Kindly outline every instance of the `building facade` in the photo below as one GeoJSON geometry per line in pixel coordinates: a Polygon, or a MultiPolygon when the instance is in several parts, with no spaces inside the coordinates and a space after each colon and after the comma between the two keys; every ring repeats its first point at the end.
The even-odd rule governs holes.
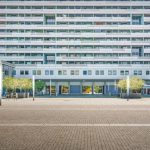
{"type": "Polygon", "coordinates": [[[2,83],[4,78],[7,77],[13,77],[13,75],[15,67],[14,65],[4,61],[0,61],[0,99],[1,101],[1,96],[4,96],[5,94],[5,89],[3,87],[2,83]]]}
{"type": "Polygon", "coordinates": [[[0,0],[0,59],[15,64],[15,77],[24,77],[31,78],[34,74],[36,79],[44,80],[46,84],[44,92],[46,94],[114,94],[118,93],[117,83],[119,79],[122,79],[129,75],[132,76],[138,76],[145,80],[145,86],[143,90],[143,94],[150,94],[150,0],[0,0]]]}

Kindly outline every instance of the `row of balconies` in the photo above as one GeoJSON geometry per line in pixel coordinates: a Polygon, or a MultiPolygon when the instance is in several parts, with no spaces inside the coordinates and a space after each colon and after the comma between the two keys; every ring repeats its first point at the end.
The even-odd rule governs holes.
{"type": "MultiPolygon", "coordinates": [[[[50,59],[49,57],[49,60],[54,60],[55,58],[55,61],[149,61],[150,59],[150,57],[143,57],[129,56],[130,57],[123,56],[121,57],[117,56],[119,57],[115,56],[117,57],[114,56],[110,57],[112,56],[108,57],[78,57],[80,56],[76,57],[63,57],[59,56],[55,57],[53,55],[50,59]]],[[[44,61],[44,59],[41,55],[41,57],[37,56],[36,57],[30,56],[26,57],[28,56],[2,56],[0,57],[2,60],[9,61],[17,61],[15,60],[20,61],[44,61]]]]}
{"type": "MultiPolygon", "coordinates": [[[[71,22],[76,21],[110,21],[108,22],[115,21],[130,22],[131,20],[131,18],[129,17],[100,17],[102,18],[96,17],[74,17],[76,18],[70,17],[56,17],[56,21],[73,21],[71,22]]],[[[44,18],[42,17],[0,17],[0,21],[44,21],[44,18]]],[[[150,17],[144,17],[144,21],[150,21],[150,17]]]]}
{"type": "Polygon", "coordinates": [[[34,37],[55,37],[53,38],[62,37],[60,38],[66,37],[70,38],[71,37],[80,37],[78,38],[86,37],[95,38],[93,37],[108,38],[110,37],[115,38],[115,37],[118,38],[120,37],[121,38],[128,37],[126,38],[139,37],[143,38],[146,37],[150,37],[150,34],[146,33],[12,33],[6,32],[4,33],[0,33],[0,37],[31,37],[29,38],[34,37]]]}
{"type": "Polygon", "coordinates": [[[80,29],[89,30],[87,29],[96,30],[101,30],[105,29],[112,30],[143,30],[148,29],[149,31],[149,25],[20,25],[14,24],[16,25],[10,25],[2,24],[1,26],[0,24],[0,29],[17,29],[15,30],[22,29],[37,29],[35,30],[41,29],[41,30],[45,29],[49,29],[53,30],[57,29],[74,30],[80,29]]]}
{"type": "MultiPolygon", "coordinates": [[[[131,18],[129,17],[104,17],[100,18],[96,17],[79,17],[73,18],[69,17],[71,18],[67,17],[56,17],[56,21],[86,21],[84,22],[89,21],[110,21],[108,22],[115,21],[130,22],[131,20],[131,18]]],[[[43,23],[44,19],[43,17],[6,17],[4,18],[0,18],[0,21],[32,21],[30,22],[35,21],[42,21],[43,23]]],[[[150,18],[146,18],[148,22],[150,19],[150,18]]]]}
{"type": "Polygon", "coordinates": [[[61,13],[63,14],[74,13],[76,10],[76,14],[80,14],[84,13],[85,14],[89,14],[89,12],[90,10],[90,13],[95,14],[93,13],[98,14],[104,14],[105,11],[105,14],[111,14],[113,10],[114,15],[115,14],[141,14],[139,15],[144,14],[149,14],[149,9],[138,9],[138,12],[137,9],[23,9],[23,12],[22,9],[0,9],[0,12],[7,13],[22,13],[20,14],[24,13],[31,14],[29,13],[40,14],[40,13],[47,14],[57,14],[61,13]]]}
{"type": "Polygon", "coordinates": [[[150,57],[135,57],[129,56],[131,57],[56,57],[56,59],[54,60],[59,61],[101,61],[99,60],[104,61],[108,61],[106,60],[111,61],[146,61],[150,60],[150,57]]]}
{"type": "Polygon", "coordinates": [[[39,57],[37,56],[35,57],[31,56],[25,57],[27,56],[0,56],[1,61],[2,60],[8,61],[12,60],[10,61],[34,61],[32,60],[37,61],[43,61],[43,57],[39,57]]]}
{"type": "MultiPolygon", "coordinates": [[[[59,49],[61,48],[56,49],[42,48],[23,48],[25,49],[17,48],[1,48],[1,53],[7,53],[5,52],[11,53],[9,52],[13,53],[11,52],[15,53],[26,52],[30,53],[28,52],[33,53],[42,53],[40,52],[45,53],[82,53],[84,52],[89,53],[93,52],[91,53],[131,53],[131,49],[118,49],[120,48],[116,49],[115,48],[113,49],[98,48],[92,49],[83,49],[77,48],[79,49],[71,48],[73,49],[65,48],[59,49]]],[[[150,48],[146,49],[144,49],[145,54],[146,53],[150,53],[150,48]]]]}
{"type": "Polygon", "coordinates": [[[78,1],[80,0],[74,1],[61,1],[61,4],[60,1],[55,1],[55,0],[50,2],[48,1],[38,1],[38,2],[37,4],[36,0],[30,1],[22,1],[14,0],[12,1],[1,1],[0,5],[5,6],[5,5],[10,6],[55,6],[53,5],[58,6],[70,6],[68,5],[75,6],[149,6],[149,1],[129,1],[131,0],[127,1],[111,1],[111,4],[110,1],[78,1]]]}
{"type": "Polygon", "coordinates": [[[148,46],[150,45],[150,41],[102,41],[98,42],[92,41],[94,42],[90,41],[89,42],[87,41],[88,42],[72,41],[58,41],[54,42],[48,41],[50,42],[38,41],[31,41],[27,42],[13,41],[8,41],[4,42],[1,42],[0,45],[50,45],[48,46],[53,45],[51,46],[55,45],[60,46],[58,45],[74,46],[74,45],[76,46],[81,45],[79,46],[86,45],[91,46],[91,47],[95,45],[120,45],[120,46],[129,45],[134,46],[139,45],[144,46],[148,45],[148,46]]]}

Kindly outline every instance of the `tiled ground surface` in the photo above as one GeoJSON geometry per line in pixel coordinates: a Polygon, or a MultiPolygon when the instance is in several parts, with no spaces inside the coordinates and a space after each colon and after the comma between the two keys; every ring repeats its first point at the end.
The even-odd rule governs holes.
{"type": "Polygon", "coordinates": [[[0,150],[150,150],[150,99],[132,100],[128,102],[120,100],[111,99],[107,100],[89,99],[77,99],[77,101],[72,99],[60,99],[56,101],[55,99],[41,99],[34,102],[30,100],[21,100],[15,101],[11,100],[7,101],[3,101],[3,105],[0,109],[0,150]]]}

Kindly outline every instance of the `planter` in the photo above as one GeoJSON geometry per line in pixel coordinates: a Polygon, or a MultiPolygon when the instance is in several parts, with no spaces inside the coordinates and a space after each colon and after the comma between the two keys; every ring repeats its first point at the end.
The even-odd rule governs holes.
{"type": "Polygon", "coordinates": [[[141,98],[142,97],[141,93],[132,93],[128,96],[130,97],[127,96],[127,93],[121,93],[120,96],[122,98],[131,98],[131,99],[134,98],[132,99],[137,98],[141,98]]]}

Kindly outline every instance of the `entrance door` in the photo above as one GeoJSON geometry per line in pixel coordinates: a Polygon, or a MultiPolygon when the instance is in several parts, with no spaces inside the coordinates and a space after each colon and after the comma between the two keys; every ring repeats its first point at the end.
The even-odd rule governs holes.
{"type": "Polygon", "coordinates": [[[147,94],[150,95],[150,88],[148,89],[147,90],[147,94]]]}
{"type": "Polygon", "coordinates": [[[59,94],[61,94],[61,84],[59,87],[59,94]]]}
{"type": "Polygon", "coordinates": [[[71,85],[70,88],[70,94],[80,94],[80,85],[71,85]]]}

